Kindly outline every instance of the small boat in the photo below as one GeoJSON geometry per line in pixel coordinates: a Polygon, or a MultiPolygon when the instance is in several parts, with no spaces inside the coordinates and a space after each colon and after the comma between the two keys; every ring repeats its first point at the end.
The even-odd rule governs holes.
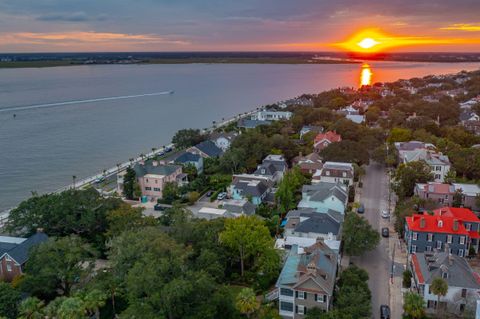
{"type": "Polygon", "coordinates": [[[169,94],[174,94],[175,92],[176,91],[173,90],[169,91],[169,94]]]}

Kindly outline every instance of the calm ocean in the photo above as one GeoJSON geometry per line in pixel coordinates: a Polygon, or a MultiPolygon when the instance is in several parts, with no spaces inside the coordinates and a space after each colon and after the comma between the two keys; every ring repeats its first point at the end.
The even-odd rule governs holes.
{"type": "MultiPolygon", "coordinates": [[[[71,182],[71,176],[86,177],[156,147],[169,143],[171,137],[178,129],[191,127],[204,128],[216,121],[247,111],[259,106],[306,93],[315,93],[340,86],[359,86],[361,65],[301,65],[186,64],[182,65],[127,65],[83,66],[30,69],[0,69],[0,211],[15,205],[35,191],[42,193],[55,190],[71,182]],[[174,89],[175,94],[156,94],[174,89]],[[84,101],[78,104],[64,103],[70,101],[84,101]]],[[[371,64],[374,81],[392,81],[397,79],[478,69],[480,64],[411,63],[380,62],[371,64]]]]}

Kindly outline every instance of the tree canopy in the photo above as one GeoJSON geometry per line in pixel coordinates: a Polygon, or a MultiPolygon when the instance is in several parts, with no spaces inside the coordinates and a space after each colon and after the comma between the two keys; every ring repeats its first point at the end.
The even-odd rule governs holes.
{"type": "Polygon", "coordinates": [[[343,225],[343,245],[345,253],[355,256],[360,255],[375,248],[381,240],[378,231],[374,230],[366,219],[353,212],[348,212],[343,225]]]}

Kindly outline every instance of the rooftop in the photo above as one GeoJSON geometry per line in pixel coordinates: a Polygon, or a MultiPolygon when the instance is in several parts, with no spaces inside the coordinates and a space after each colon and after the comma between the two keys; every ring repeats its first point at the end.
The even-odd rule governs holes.
{"type": "Polygon", "coordinates": [[[162,165],[155,161],[148,161],[143,164],[141,163],[137,163],[133,168],[135,171],[137,178],[142,177],[146,175],[153,175],[168,176],[172,174],[177,170],[181,167],[180,166],[174,165],[162,165]]]}
{"type": "Polygon", "coordinates": [[[469,235],[468,231],[465,228],[461,220],[454,218],[450,216],[443,216],[424,214],[415,214],[412,216],[406,217],[406,220],[408,227],[411,231],[421,232],[442,233],[464,235],[469,235]]]}

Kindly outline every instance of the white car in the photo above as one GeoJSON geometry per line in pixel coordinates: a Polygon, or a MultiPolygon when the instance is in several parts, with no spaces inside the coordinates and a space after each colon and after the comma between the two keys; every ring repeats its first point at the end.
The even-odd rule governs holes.
{"type": "Polygon", "coordinates": [[[218,194],[217,198],[218,200],[222,200],[226,198],[227,194],[228,193],[223,192],[219,194],[218,194]]]}
{"type": "Polygon", "coordinates": [[[382,218],[386,218],[385,219],[390,217],[390,215],[388,211],[384,210],[382,210],[381,215],[382,218]]]}

